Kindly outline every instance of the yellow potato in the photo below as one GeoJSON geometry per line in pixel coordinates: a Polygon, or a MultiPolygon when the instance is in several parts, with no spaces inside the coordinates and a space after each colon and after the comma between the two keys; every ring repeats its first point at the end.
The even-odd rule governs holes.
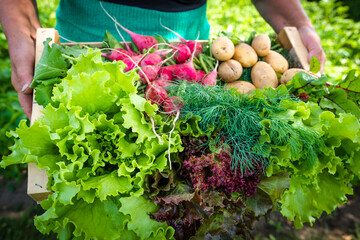
{"type": "Polygon", "coordinates": [[[301,71],[305,71],[304,69],[296,68],[291,68],[284,72],[280,79],[280,83],[286,85],[287,83],[288,82],[292,80],[295,74],[301,71]]]}
{"type": "Polygon", "coordinates": [[[259,57],[264,57],[268,55],[270,51],[271,45],[271,41],[268,35],[262,34],[258,35],[252,40],[252,41],[251,45],[259,57]]]}
{"type": "Polygon", "coordinates": [[[225,88],[234,88],[239,92],[243,94],[247,94],[250,93],[256,89],[256,88],[252,83],[245,81],[233,81],[235,82],[227,83],[225,86],[225,88]]]}
{"type": "Polygon", "coordinates": [[[234,45],[230,39],[226,37],[219,37],[213,41],[211,48],[212,53],[216,59],[221,60],[219,61],[224,61],[228,60],[232,58],[234,54],[234,45]]]}
{"type": "Polygon", "coordinates": [[[241,74],[242,76],[243,69],[241,65],[238,61],[231,59],[230,60],[220,63],[218,70],[218,75],[223,81],[227,82],[231,82],[235,81],[240,78],[241,74]]]}
{"type": "Polygon", "coordinates": [[[271,66],[267,63],[262,61],[258,61],[254,66],[251,71],[251,77],[252,81],[256,88],[262,89],[265,87],[271,87],[276,88],[278,85],[278,81],[277,76],[275,72],[271,66]]]}
{"type": "Polygon", "coordinates": [[[258,58],[258,57],[254,49],[249,45],[245,43],[241,43],[235,46],[235,53],[233,57],[233,59],[234,59],[240,62],[243,67],[247,68],[253,66],[257,62],[258,58]]]}
{"type": "Polygon", "coordinates": [[[266,62],[271,65],[272,68],[278,73],[283,73],[287,70],[288,70],[289,65],[286,59],[280,54],[279,53],[272,50],[271,49],[269,53],[265,58],[265,62],[266,62]]]}

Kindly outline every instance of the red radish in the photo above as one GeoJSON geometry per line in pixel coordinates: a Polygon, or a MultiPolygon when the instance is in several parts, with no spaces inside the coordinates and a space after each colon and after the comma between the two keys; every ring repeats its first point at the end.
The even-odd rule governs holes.
{"type": "Polygon", "coordinates": [[[167,55],[167,54],[171,52],[171,50],[167,50],[163,51],[159,50],[152,53],[149,53],[147,52],[145,57],[141,60],[140,66],[142,67],[148,65],[156,65],[162,63],[161,65],[163,64],[162,61],[163,59],[161,58],[167,55]]]}
{"type": "Polygon", "coordinates": [[[141,79],[144,84],[148,83],[147,80],[150,81],[150,82],[154,81],[157,75],[160,68],[161,67],[152,65],[142,66],[141,69],[143,71],[139,71],[139,73],[138,73],[141,79]],[[145,78],[147,77],[147,79],[145,78]],[[145,76],[146,74],[146,77],[145,76]]]}
{"type": "Polygon", "coordinates": [[[196,83],[197,82],[201,82],[201,81],[204,77],[206,74],[205,72],[200,70],[201,71],[197,71],[196,83]]]}
{"type": "Polygon", "coordinates": [[[127,58],[123,60],[123,61],[127,67],[124,70],[124,72],[130,71],[131,70],[138,66],[143,56],[144,55],[135,55],[137,56],[129,57],[127,58]]]}
{"type": "MultiPolygon", "coordinates": [[[[165,49],[161,50],[158,50],[154,52],[158,54],[162,57],[164,57],[172,51],[169,49],[165,50],[165,49]]],[[[161,45],[165,45],[163,44],[162,44],[161,45]]],[[[157,44],[159,45],[161,44],[157,44]]]]}
{"type": "Polygon", "coordinates": [[[164,28],[172,32],[173,33],[180,39],[182,43],[187,45],[189,47],[190,51],[190,52],[194,52],[194,48],[195,50],[195,56],[197,57],[202,51],[203,50],[202,45],[197,42],[198,41],[190,40],[188,41],[186,40],[179,34],[173,30],[161,24],[164,28]]]}
{"type": "Polygon", "coordinates": [[[132,50],[129,46],[120,32],[116,24],[115,26],[117,31],[119,35],[123,41],[123,45],[124,44],[126,48],[129,53],[130,56],[134,56],[138,55],[136,52],[132,51],[132,50]]]}
{"type": "Polygon", "coordinates": [[[178,66],[175,70],[174,73],[174,78],[179,79],[177,80],[195,81],[196,81],[197,75],[195,68],[194,69],[192,58],[191,60],[178,66]]]}
{"type": "Polygon", "coordinates": [[[182,99],[176,96],[174,96],[166,99],[163,103],[163,108],[166,113],[171,116],[175,116],[177,111],[182,109],[183,103],[182,99]]]}
{"type": "MultiPolygon", "coordinates": [[[[176,52],[173,55],[168,58],[163,60],[164,61],[159,62],[155,65],[146,65],[139,69],[139,74],[143,82],[144,83],[148,83],[154,80],[156,77],[163,64],[173,57],[176,52]]],[[[158,53],[156,51],[156,54],[164,54],[164,52],[158,53]]],[[[151,63],[156,63],[153,59],[151,63]]],[[[143,60],[141,63],[142,63],[145,61],[143,60]]],[[[169,52],[165,53],[166,54],[169,52]]],[[[151,62],[146,62],[149,63],[151,62]]]]}
{"type": "Polygon", "coordinates": [[[171,82],[168,80],[156,79],[158,80],[153,81],[152,85],[155,87],[161,87],[165,89],[166,89],[166,88],[171,82]]]}
{"type": "Polygon", "coordinates": [[[193,52],[195,48],[195,54],[196,58],[200,53],[202,53],[203,48],[201,44],[199,43],[196,42],[198,41],[190,40],[191,41],[187,41],[187,43],[186,43],[189,48],[191,51],[192,52],[193,52]]]}
{"type": "Polygon", "coordinates": [[[159,77],[159,79],[164,80],[173,80],[174,77],[173,76],[175,69],[179,66],[177,65],[169,65],[171,66],[167,66],[160,68],[160,69],[158,73],[159,77]]]}
{"type": "Polygon", "coordinates": [[[142,67],[149,65],[154,65],[159,64],[162,60],[162,58],[156,53],[151,53],[147,55],[146,55],[141,62],[140,65],[142,67]]]}
{"type": "Polygon", "coordinates": [[[132,40],[139,50],[142,53],[144,49],[147,49],[153,46],[156,48],[157,50],[157,46],[154,46],[154,45],[158,43],[156,39],[152,36],[146,36],[138,34],[135,33],[127,29],[117,22],[104,8],[101,2],[100,3],[100,4],[103,10],[116,24],[116,25],[120,26],[123,30],[129,34],[132,39],[132,40]]]}
{"type": "Polygon", "coordinates": [[[130,35],[135,45],[136,45],[140,52],[144,52],[142,51],[150,48],[153,46],[155,47],[153,48],[157,49],[157,46],[154,46],[158,43],[156,39],[154,37],[150,36],[146,36],[134,33],[130,31],[123,27],[124,26],[118,25],[121,27],[130,35]]]}
{"type": "Polygon", "coordinates": [[[174,58],[177,63],[182,63],[189,59],[191,56],[191,52],[188,46],[184,44],[179,44],[175,46],[166,43],[162,43],[162,45],[166,45],[173,49],[174,58]]]}
{"type": "Polygon", "coordinates": [[[124,59],[132,56],[136,56],[138,54],[132,51],[130,52],[120,48],[116,48],[118,49],[115,49],[110,52],[106,53],[102,53],[101,56],[108,58],[113,61],[115,61],[124,60],[124,59]]]}
{"type": "Polygon", "coordinates": [[[167,50],[169,51],[157,51],[153,53],[151,53],[145,56],[141,62],[140,66],[152,65],[156,65],[162,63],[163,61],[162,57],[167,55],[171,50],[167,50]]]}
{"type": "Polygon", "coordinates": [[[189,61],[177,66],[174,71],[174,78],[179,79],[177,80],[195,81],[196,81],[197,75],[196,69],[194,68],[193,64],[193,60],[195,51],[194,51],[189,61]]]}
{"type": "Polygon", "coordinates": [[[217,62],[217,63],[214,69],[209,73],[201,80],[201,84],[203,85],[216,86],[217,73],[218,61],[217,62]]]}
{"type": "Polygon", "coordinates": [[[146,99],[151,101],[154,105],[154,103],[160,105],[164,102],[165,99],[167,99],[168,95],[165,89],[161,87],[156,86],[148,85],[145,92],[145,97],[146,99]]]}
{"type": "Polygon", "coordinates": [[[174,56],[175,61],[178,63],[183,63],[191,57],[191,51],[189,47],[187,45],[183,44],[179,44],[173,47],[173,48],[177,50],[178,50],[176,54],[174,56]]]}

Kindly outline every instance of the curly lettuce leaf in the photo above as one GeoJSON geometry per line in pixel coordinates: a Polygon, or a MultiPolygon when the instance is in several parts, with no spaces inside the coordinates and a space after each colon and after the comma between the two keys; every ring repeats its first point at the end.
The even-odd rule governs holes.
{"type": "MultiPolygon", "coordinates": [[[[337,207],[345,202],[347,194],[352,194],[352,188],[348,186],[353,176],[350,172],[358,173],[357,166],[355,159],[360,148],[360,124],[358,119],[351,114],[341,114],[337,117],[334,113],[327,111],[323,111],[318,105],[311,103],[300,103],[295,106],[288,105],[289,109],[286,114],[291,114],[293,121],[297,124],[301,124],[319,133],[325,144],[319,151],[317,164],[310,169],[303,168],[301,162],[294,161],[288,146],[277,147],[277,156],[272,158],[272,165],[277,166],[268,169],[267,175],[271,176],[271,171],[275,172],[288,171],[291,177],[289,189],[284,191],[279,202],[281,203],[281,211],[284,216],[295,222],[297,228],[302,227],[305,222],[313,223],[324,211],[329,213],[337,207]]],[[[279,118],[287,116],[279,114],[279,118]]]]}
{"type": "Polygon", "coordinates": [[[152,220],[148,214],[156,211],[158,207],[153,203],[143,197],[138,197],[132,196],[130,197],[124,197],[120,199],[121,205],[120,212],[131,216],[131,221],[128,222],[127,226],[129,230],[136,232],[138,236],[142,239],[174,239],[173,237],[175,230],[171,227],[167,226],[167,224],[159,222],[152,220]]]}
{"type": "Polygon", "coordinates": [[[91,75],[84,73],[74,76],[70,80],[66,78],[59,84],[53,89],[54,93],[53,100],[66,105],[68,107],[76,106],[80,106],[84,112],[89,113],[91,116],[95,113],[105,113],[114,112],[116,109],[115,103],[121,94],[121,92],[112,91],[112,89],[106,86],[111,80],[110,74],[106,72],[100,72],[100,71],[91,75]]]}
{"type": "Polygon", "coordinates": [[[56,194],[54,194],[41,204],[47,211],[43,215],[35,217],[35,225],[39,231],[45,234],[51,231],[71,236],[72,234],[76,237],[81,237],[84,239],[117,239],[120,237],[130,237],[127,239],[137,239],[135,233],[130,230],[126,230],[126,222],[131,219],[129,216],[119,211],[120,205],[116,199],[112,198],[102,201],[95,199],[94,203],[89,203],[82,200],[78,200],[74,201],[73,205],[66,205],[56,202],[56,194]]]}
{"type": "Polygon", "coordinates": [[[122,116],[124,121],[123,126],[128,129],[131,128],[132,132],[137,133],[138,137],[135,142],[136,144],[143,143],[146,139],[150,139],[155,138],[155,135],[152,129],[151,123],[146,121],[144,114],[136,109],[135,108],[132,104],[128,103],[124,103],[123,102],[121,110],[125,113],[122,116]]]}
{"type": "Polygon", "coordinates": [[[53,101],[65,104],[69,107],[74,106],[79,106],[83,108],[83,111],[92,115],[95,113],[115,113],[117,110],[116,102],[121,98],[127,97],[130,93],[135,94],[136,90],[134,83],[138,76],[133,70],[124,74],[123,70],[125,66],[122,62],[118,61],[103,63],[101,59],[101,52],[89,49],[86,55],[82,54],[77,58],[78,62],[70,68],[67,75],[60,84],[56,85],[53,90],[53,101]]]}
{"type": "Polygon", "coordinates": [[[117,196],[120,194],[129,192],[132,188],[132,180],[130,176],[118,176],[117,171],[113,171],[112,173],[90,178],[90,179],[83,181],[82,182],[82,186],[83,190],[86,190],[95,189],[95,196],[101,200],[102,201],[104,201],[109,196],[117,196]]]}
{"type": "MultiPolygon", "coordinates": [[[[59,45],[60,49],[62,52],[64,57],[69,59],[70,60],[75,60],[71,57],[77,58],[82,54],[87,54],[85,53],[89,50],[86,48],[85,48],[79,44],[78,44],[74,46],[59,45]]],[[[75,61],[76,63],[76,58],[75,61]]]]}
{"type": "Polygon", "coordinates": [[[261,181],[258,185],[258,188],[262,190],[264,192],[270,197],[273,202],[274,202],[282,197],[281,196],[285,189],[288,189],[290,185],[290,177],[288,173],[283,172],[263,179],[261,181]]]}
{"type": "Polygon", "coordinates": [[[46,85],[42,84],[37,86],[35,94],[35,101],[40,105],[45,107],[46,105],[51,104],[55,104],[55,102],[53,102],[51,98],[52,94],[53,86],[51,85],[46,85]]]}
{"type": "Polygon", "coordinates": [[[22,163],[37,162],[37,158],[43,156],[56,154],[56,146],[51,140],[50,134],[48,126],[44,126],[37,122],[32,125],[33,126],[28,127],[25,120],[22,120],[19,125],[19,128],[14,131],[10,132],[9,135],[15,137],[15,143],[11,148],[12,152],[9,156],[4,156],[1,162],[0,161],[0,166],[4,168],[10,165],[22,163]]]}
{"type": "Polygon", "coordinates": [[[77,61],[68,71],[67,79],[70,79],[74,76],[84,73],[91,75],[99,71],[104,71],[110,74],[110,81],[105,86],[116,92],[121,90],[127,93],[136,93],[137,91],[134,83],[136,79],[139,79],[139,77],[135,71],[131,71],[125,72],[123,71],[126,66],[122,61],[103,62],[101,56],[101,51],[97,50],[89,49],[86,54],[82,54],[76,59],[77,61]]]}
{"type": "Polygon", "coordinates": [[[346,195],[354,193],[353,192],[352,188],[347,185],[351,180],[347,171],[343,171],[340,176],[335,176],[325,172],[320,174],[314,179],[310,179],[299,175],[295,176],[292,176],[289,190],[285,191],[280,202],[282,204],[281,213],[290,220],[294,221],[295,228],[301,228],[304,222],[308,222],[312,225],[315,220],[315,217],[319,218],[324,211],[329,214],[338,206],[346,202],[347,198],[346,195]]]}

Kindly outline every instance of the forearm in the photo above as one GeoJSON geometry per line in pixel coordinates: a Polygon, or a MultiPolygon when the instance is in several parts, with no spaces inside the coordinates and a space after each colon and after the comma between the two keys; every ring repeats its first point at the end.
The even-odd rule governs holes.
{"type": "Polygon", "coordinates": [[[14,42],[18,42],[14,40],[20,36],[29,38],[34,39],[36,38],[36,29],[40,27],[40,23],[38,17],[37,6],[35,0],[0,0],[0,23],[10,45],[14,42]]]}
{"type": "Polygon", "coordinates": [[[259,12],[262,16],[273,28],[277,33],[285,26],[294,26],[300,29],[301,27],[306,26],[313,28],[311,22],[305,12],[299,0],[251,0],[259,12]]]}

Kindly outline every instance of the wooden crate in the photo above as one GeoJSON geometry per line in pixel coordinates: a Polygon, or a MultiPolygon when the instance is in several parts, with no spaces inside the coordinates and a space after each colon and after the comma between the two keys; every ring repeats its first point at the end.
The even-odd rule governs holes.
{"type": "Polygon", "coordinates": [[[286,27],[282,29],[278,35],[278,39],[284,48],[289,51],[293,61],[294,61],[302,68],[306,70],[310,70],[310,66],[308,62],[308,52],[302,41],[299,33],[296,27],[286,27]]]}
{"type": "MultiPolygon", "coordinates": [[[[296,61],[298,65],[304,69],[309,70],[309,65],[307,61],[308,53],[306,49],[301,40],[299,33],[295,27],[286,27],[279,33],[278,38],[280,42],[289,52],[292,57],[292,60],[296,61]]],[[[27,192],[29,196],[39,203],[43,200],[46,199],[49,194],[52,194],[46,188],[46,186],[48,179],[45,169],[38,169],[34,163],[28,163],[28,181],[27,192]]],[[[54,29],[48,28],[39,28],[37,32],[35,64],[37,64],[41,56],[44,47],[43,42],[48,38],[54,39],[51,43],[56,43],[60,44],[58,32],[54,29]]],[[[42,106],[38,105],[34,99],[33,104],[33,109],[31,119],[31,125],[41,114],[42,106]]],[[[96,47],[102,47],[103,44],[100,42],[93,42],[89,43],[66,43],[70,46],[72,45],[81,44],[88,45],[96,47]]],[[[206,41],[201,41],[203,44],[208,42],[206,41]]],[[[173,44],[180,43],[178,42],[173,42],[173,44]]]]}

